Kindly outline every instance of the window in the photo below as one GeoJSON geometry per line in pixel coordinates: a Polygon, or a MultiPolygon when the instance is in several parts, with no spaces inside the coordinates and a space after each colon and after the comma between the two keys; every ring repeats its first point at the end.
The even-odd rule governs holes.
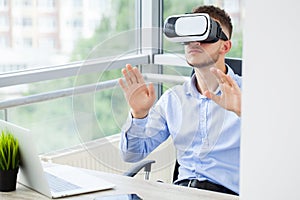
{"type": "Polygon", "coordinates": [[[48,9],[50,10],[55,8],[56,2],[55,0],[38,0],[37,3],[39,9],[48,9]]]}
{"type": "Polygon", "coordinates": [[[76,8],[81,8],[83,4],[82,1],[83,0],[73,0],[73,7],[76,8]]]}
{"type": "Polygon", "coordinates": [[[23,0],[23,5],[26,6],[32,6],[32,0],[23,0]]]}
{"type": "MultiPolygon", "coordinates": [[[[58,64],[86,59],[89,52],[97,45],[113,35],[126,30],[134,29],[135,25],[135,1],[115,0],[85,0],[87,1],[77,0],[60,1],[54,0],[39,0],[35,3],[31,0],[15,0],[12,4],[8,4],[6,0],[0,0],[0,5],[9,6],[12,12],[12,17],[13,23],[10,25],[7,16],[0,18],[0,29],[5,27],[11,29],[10,37],[14,44],[20,45],[24,43],[17,38],[27,37],[31,34],[33,47],[38,48],[33,44],[39,44],[39,33],[50,33],[56,36],[56,51],[50,53],[43,48],[39,51],[39,55],[46,54],[41,57],[47,57],[44,64],[31,62],[26,64],[28,68],[39,67],[58,64]],[[22,9],[26,5],[26,11],[22,9]]],[[[19,54],[20,52],[14,51],[19,54]]]]}
{"type": "Polygon", "coordinates": [[[32,27],[33,23],[32,22],[32,18],[27,17],[23,17],[25,18],[22,18],[21,24],[24,28],[28,27],[32,27]]]}
{"type": "MultiPolygon", "coordinates": [[[[40,77],[36,78],[36,82],[8,87],[0,88],[0,95],[2,99],[6,99],[30,95],[53,95],[53,92],[69,91],[73,92],[72,87],[79,87],[119,78],[121,74],[120,69],[113,65],[115,61],[128,55],[137,55],[140,46],[136,29],[142,17],[147,18],[142,11],[151,12],[145,8],[138,12],[134,10],[142,6],[134,4],[140,1],[117,0],[72,0],[60,1],[42,0],[35,4],[26,3],[26,12],[23,12],[18,4],[26,1],[16,0],[16,4],[10,5],[13,15],[13,23],[10,28],[14,31],[9,35],[0,35],[0,47],[5,46],[11,41],[12,46],[7,57],[12,59],[0,60],[0,67],[5,65],[5,72],[23,70],[27,72],[48,70],[54,73],[64,68],[63,75],[68,74],[72,67],[76,66],[78,70],[88,70],[90,66],[85,64],[89,61],[98,59],[103,60],[110,58],[108,64],[94,65],[104,71],[100,73],[91,73],[75,76],[59,76],[52,80],[46,72],[40,77]],[[139,12],[142,16],[135,17],[139,12]],[[12,93],[7,93],[8,89],[12,93]]],[[[118,133],[128,113],[128,108],[120,88],[115,87],[98,92],[96,86],[94,91],[74,96],[69,96],[32,104],[13,107],[7,110],[9,120],[32,130],[39,142],[39,152],[46,152],[71,146],[86,141],[118,133]]],[[[242,39],[241,27],[243,22],[240,12],[238,3],[229,3],[225,0],[208,1],[202,0],[163,0],[164,5],[163,16],[164,20],[169,15],[189,12],[196,6],[207,3],[228,7],[232,12],[234,18],[235,28],[233,43],[232,57],[241,57],[242,39]]],[[[160,66],[163,74],[167,74],[189,76],[191,72],[191,67],[180,67],[171,62],[160,66]]],[[[183,53],[183,45],[163,41],[163,54],[183,53]]],[[[163,90],[173,85],[163,84],[163,90]]],[[[153,15],[148,21],[161,15],[153,15]]],[[[144,72],[150,69],[143,65],[144,72]]],[[[6,24],[3,18],[1,24],[6,24]]],[[[147,56],[144,63],[149,61],[147,56]]],[[[153,68],[158,66],[148,65],[153,68]]]]}
{"type": "MultiPolygon", "coordinates": [[[[24,4],[20,0],[11,5],[13,16],[11,39],[13,45],[7,53],[7,59],[1,59],[0,67],[5,66],[5,73],[24,70],[28,72],[36,70],[68,68],[81,62],[85,63],[89,59],[103,59],[112,56],[120,55],[137,54],[132,49],[136,50],[135,31],[135,1],[120,0],[52,1],[39,1],[26,7],[26,13],[21,9],[24,4]],[[45,7],[53,8],[55,5],[55,9],[50,12],[45,7]],[[125,37],[117,37],[125,33],[125,37]],[[72,6],[76,6],[75,11],[72,6]],[[110,45],[113,40],[114,45],[110,45]]],[[[30,129],[38,140],[38,152],[45,152],[68,147],[82,142],[109,135],[119,133],[122,122],[127,115],[128,110],[121,91],[117,87],[99,92],[80,95],[76,98],[72,96],[50,100],[43,102],[9,108],[7,112],[9,120],[30,129]],[[80,121],[82,132],[78,133],[78,124],[74,124],[74,119],[80,121]],[[80,103],[86,99],[91,100],[87,103],[80,103]],[[111,96],[115,97],[112,103],[111,96]],[[111,107],[111,103],[117,106],[111,107]],[[90,124],[91,120],[96,123],[90,124]]],[[[120,77],[120,69],[110,69],[109,65],[103,67],[106,71],[101,74],[88,74],[75,77],[57,78],[53,80],[47,80],[48,73],[43,76],[44,80],[32,83],[0,88],[0,96],[2,100],[46,93],[50,93],[92,83],[105,81],[120,77]]],[[[4,45],[8,39],[2,38],[0,42],[4,45]]]]}
{"type": "Polygon", "coordinates": [[[43,16],[38,19],[38,21],[39,31],[42,32],[55,32],[57,27],[56,18],[55,16],[43,16]]]}
{"type": "Polygon", "coordinates": [[[9,29],[9,20],[8,16],[4,15],[0,15],[0,31],[8,31],[9,29]]]}
{"type": "Polygon", "coordinates": [[[9,40],[8,36],[4,35],[0,35],[0,49],[3,48],[4,49],[9,47],[9,40]]]}
{"type": "Polygon", "coordinates": [[[233,13],[239,13],[240,11],[240,1],[238,0],[233,0],[231,1],[224,1],[224,7],[227,11],[228,9],[228,12],[233,13]]]}
{"type": "Polygon", "coordinates": [[[15,0],[14,3],[15,6],[22,7],[28,7],[32,6],[32,0],[15,0]]]}
{"type": "Polygon", "coordinates": [[[0,0],[0,10],[2,10],[7,9],[8,5],[8,0],[0,0]]]}
{"type": "MultiPolygon", "coordinates": [[[[12,71],[17,71],[27,69],[25,68],[27,67],[22,64],[7,65],[3,64],[4,65],[0,65],[0,73],[12,71]]],[[[9,94],[9,90],[5,90],[8,92],[9,94]]]]}
{"type": "Polygon", "coordinates": [[[39,38],[39,46],[41,49],[54,50],[56,47],[56,39],[51,37],[43,37],[39,38]]]}
{"type": "Polygon", "coordinates": [[[31,48],[33,44],[32,39],[33,38],[24,38],[23,41],[23,47],[27,48],[31,48]]]}

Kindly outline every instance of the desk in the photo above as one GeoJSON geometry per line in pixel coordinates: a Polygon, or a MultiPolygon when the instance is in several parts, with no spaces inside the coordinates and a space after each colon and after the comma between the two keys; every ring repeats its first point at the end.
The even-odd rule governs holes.
{"type": "MultiPolygon", "coordinates": [[[[147,200],[181,200],[185,199],[192,200],[233,200],[239,200],[239,197],[236,196],[202,190],[193,188],[189,188],[170,184],[156,182],[137,179],[135,178],[101,172],[93,172],[93,173],[103,179],[110,181],[116,185],[114,189],[96,192],[92,193],[69,197],[63,198],[59,198],[65,200],[65,199],[72,200],[91,200],[96,197],[101,196],[116,194],[132,193],[136,193],[144,199],[147,200]]],[[[7,193],[0,193],[0,199],[9,200],[16,200],[14,199],[23,200],[49,200],[49,198],[23,186],[18,184],[16,191],[7,193]]]]}

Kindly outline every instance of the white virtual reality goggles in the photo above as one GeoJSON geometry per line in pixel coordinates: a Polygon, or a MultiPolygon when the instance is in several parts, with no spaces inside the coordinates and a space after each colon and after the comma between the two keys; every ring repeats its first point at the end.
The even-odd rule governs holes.
{"type": "Polygon", "coordinates": [[[165,21],[163,31],[166,38],[172,42],[180,42],[184,44],[194,41],[199,41],[203,43],[212,43],[216,42],[220,39],[225,41],[229,39],[222,30],[220,24],[216,21],[210,18],[209,14],[203,13],[195,13],[193,14],[175,15],[168,17],[165,21]]]}

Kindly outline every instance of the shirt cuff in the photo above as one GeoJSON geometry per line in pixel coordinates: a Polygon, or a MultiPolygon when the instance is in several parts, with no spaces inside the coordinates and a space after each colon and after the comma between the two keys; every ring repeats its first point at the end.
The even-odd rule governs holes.
{"type": "Polygon", "coordinates": [[[133,118],[131,113],[129,112],[127,119],[125,123],[122,128],[122,129],[124,132],[128,132],[129,129],[135,126],[141,127],[140,126],[144,127],[146,125],[148,118],[148,116],[145,116],[147,117],[141,119],[133,118]]]}

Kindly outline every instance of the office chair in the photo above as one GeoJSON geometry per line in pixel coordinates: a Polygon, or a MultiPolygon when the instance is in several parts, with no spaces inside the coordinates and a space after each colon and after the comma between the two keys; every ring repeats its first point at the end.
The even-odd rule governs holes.
{"type": "MultiPolygon", "coordinates": [[[[144,168],[145,174],[145,179],[147,180],[149,179],[149,175],[151,171],[151,165],[156,162],[153,160],[147,160],[140,162],[132,167],[127,172],[123,173],[123,175],[133,177],[142,169],[144,168]]],[[[225,58],[225,63],[229,65],[234,72],[240,76],[242,76],[242,59],[236,58],[225,58]]],[[[176,160],[173,173],[173,182],[177,180],[178,178],[178,170],[180,165],[179,164],[177,160],[176,160]]],[[[194,71],[194,69],[192,73],[191,75],[193,75],[194,71]]]]}
{"type": "Polygon", "coordinates": [[[229,65],[234,72],[240,76],[242,76],[242,59],[238,58],[225,58],[225,63],[229,65]]]}
{"type": "Polygon", "coordinates": [[[146,160],[142,161],[136,164],[131,168],[127,171],[122,174],[125,176],[134,177],[140,170],[144,168],[145,174],[145,180],[149,180],[149,176],[151,171],[151,167],[154,162],[155,164],[155,161],[153,160],[146,160]]]}

